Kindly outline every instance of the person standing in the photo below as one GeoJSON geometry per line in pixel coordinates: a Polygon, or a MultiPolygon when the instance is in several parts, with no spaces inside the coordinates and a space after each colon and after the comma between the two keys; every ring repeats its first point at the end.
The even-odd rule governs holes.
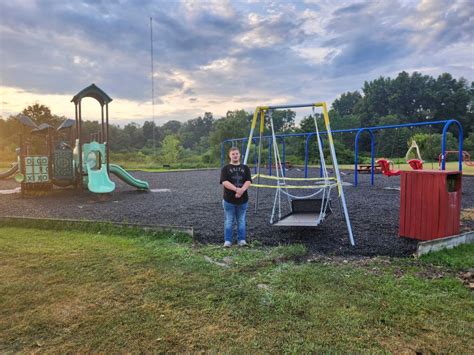
{"type": "Polygon", "coordinates": [[[230,163],[225,166],[221,169],[220,183],[224,186],[223,203],[223,207],[225,216],[224,229],[224,247],[231,247],[233,239],[233,230],[234,220],[237,224],[237,242],[239,246],[244,246],[247,244],[246,239],[246,213],[248,205],[248,195],[247,191],[251,184],[251,173],[249,167],[240,163],[240,150],[236,147],[231,147],[229,153],[230,163]]]}

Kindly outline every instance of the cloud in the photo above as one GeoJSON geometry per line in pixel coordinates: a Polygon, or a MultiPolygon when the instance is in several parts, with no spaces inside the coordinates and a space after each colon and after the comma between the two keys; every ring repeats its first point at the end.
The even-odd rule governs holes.
{"type": "MultiPolygon", "coordinates": [[[[219,115],[230,109],[253,109],[256,105],[289,101],[332,100],[341,93],[359,89],[364,81],[410,69],[423,71],[435,76],[445,71],[473,80],[472,43],[474,8],[468,0],[444,1],[424,1],[401,0],[390,2],[360,1],[300,0],[291,2],[198,0],[186,1],[43,1],[0,2],[0,86],[9,93],[20,90],[19,97],[45,99],[59,107],[58,98],[68,98],[94,82],[114,98],[113,106],[120,102],[120,121],[149,119],[151,110],[145,109],[151,102],[150,15],[153,19],[155,108],[157,117],[184,120],[196,117],[206,111],[219,115]]],[[[11,104],[2,106],[2,115],[13,110],[11,104]]]]}
{"type": "Polygon", "coordinates": [[[471,1],[465,0],[451,1],[448,7],[445,1],[435,0],[428,1],[422,0],[419,4],[414,12],[404,21],[407,25],[414,29],[415,32],[410,40],[413,46],[423,51],[434,52],[448,45],[459,42],[467,42],[472,43],[474,30],[474,8],[471,1]]]}

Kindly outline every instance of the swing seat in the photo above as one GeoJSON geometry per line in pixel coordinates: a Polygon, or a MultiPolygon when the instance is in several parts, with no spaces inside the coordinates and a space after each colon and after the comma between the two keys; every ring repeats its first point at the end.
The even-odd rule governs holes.
{"type": "Polygon", "coordinates": [[[423,170],[423,161],[418,159],[411,159],[407,161],[407,162],[413,170],[423,170]]]}
{"type": "Polygon", "coordinates": [[[382,171],[383,174],[389,177],[393,176],[397,176],[401,174],[401,170],[395,170],[391,169],[392,162],[386,159],[379,159],[378,161],[377,159],[377,164],[381,167],[382,171]]]}
{"type": "MultiPolygon", "coordinates": [[[[317,222],[321,213],[322,203],[322,199],[293,199],[291,202],[292,211],[273,224],[274,226],[283,227],[316,227],[319,223],[317,222]]],[[[330,200],[325,213],[326,216],[332,213],[330,202],[330,200]]]]}

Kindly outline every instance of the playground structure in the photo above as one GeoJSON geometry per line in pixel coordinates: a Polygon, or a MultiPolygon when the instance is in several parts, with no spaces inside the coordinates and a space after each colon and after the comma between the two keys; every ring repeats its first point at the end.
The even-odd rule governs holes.
{"type": "MultiPolygon", "coordinates": [[[[467,151],[463,151],[461,152],[462,156],[462,162],[468,166],[474,166],[474,161],[471,161],[471,157],[469,153],[467,151]]],[[[448,155],[453,154],[460,154],[460,151],[446,151],[443,156],[443,154],[441,153],[438,158],[438,165],[441,166],[442,162],[447,160],[448,155]]]]}
{"type": "MultiPolygon", "coordinates": [[[[413,170],[423,170],[423,160],[422,160],[419,148],[415,140],[412,140],[409,148],[405,156],[405,160],[413,170]],[[410,154],[413,149],[416,154],[416,158],[412,159],[409,159],[410,154]]],[[[387,159],[382,158],[377,160],[377,164],[381,171],[384,175],[389,177],[394,176],[398,176],[402,173],[400,169],[394,169],[394,163],[387,159]]],[[[369,166],[370,170],[371,168],[370,164],[369,166]]]]}
{"type": "Polygon", "coordinates": [[[379,159],[378,158],[377,163],[381,168],[382,172],[385,176],[391,177],[389,176],[397,176],[401,174],[401,170],[399,169],[395,170],[393,166],[394,165],[393,162],[386,159],[379,159]]]}
{"type": "Polygon", "coordinates": [[[6,178],[15,174],[16,181],[20,183],[22,193],[30,191],[51,191],[54,185],[62,187],[73,186],[80,189],[85,185],[91,192],[99,194],[109,193],[115,190],[115,184],[110,178],[110,172],[126,183],[141,190],[149,190],[148,183],[134,178],[124,169],[119,166],[110,163],[109,144],[109,124],[108,105],[112,100],[108,95],[94,84],[92,84],[79,92],[71,100],[75,105],[75,120],[65,119],[57,129],[45,123],[38,126],[29,118],[25,116],[19,116],[18,120],[22,125],[22,131],[20,135],[20,146],[17,150],[17,162],[7,171],[0,174],[0,178],[6,178]],[[87,97],[91,97],[98,101],[101,106],[101,129],[91,142],[86,142],[82,132],[81,100],[87,97]]]}
{"type": "MultiPolygon", "coordinates": [[[[363,127],[357,128],[336,130],[332,131],[333,134],[352,133],[356,133],[355,140],[354,175],[354,186],[358,185],[359,140],[362,133],[368,132],[370,136],[371,158],[370,168],[371,180],[371,185],[374,185],[376,168],[375,159],[375,137],[374,132],[383,130],[424,126],[430,126],[443,125],[441,140],[442,141],[441,150],[442,158],[440,164],[440,170],[446,170],[446,161],[445,157],[446,147],[446,135],[449,128],[453,124],[458,127],[459,133],[458,143],[459,147],[458,155],[459,166],[458,170],[462,172],[462,167],[463,157],[462,153],[463,133],[462,125],[455,119],[445,120],[421,122],[393,125],[363,127]]],[[[309,143],[316,135],[315,131],[306,133],[276,134],[276,139],[281,141],[282,145],[282,164],[286,166],[286,146],[285,139],[291,137],[303,137],[305,141],[304,177],[308,178],[309,156],[309,143]]],[[[240,143],[243,149],[249,138],[236,138],[224,140],[221,144],[221,164],[223,167],[225,156],[225,145],[228,144],[236,145],[240,143]]],[[[250,138],[256,144],[260,139],[268,142],[269,151],[268,162],[269,160],[268,175],[272,176],[272,156],[271,152],[273,143],[272,136],[266,136],[250,138]]],[[[254,163],[256,172],[257,155],[254,151],[254,163]]],[[[328,135],[327,131],[320,131],[318,135],[328,135]]],[[[420,162],[412,162],[411,167],[413,163],[418,167],[420,162]]],[[[320,176],[322,176],[322,169],[320,166],[320,176]]]]}
{"type": "MultiPolygon", "coordinates": [[[[258,192],[260,188],[275,188],[275,193],[270,224],[283,227],[315,227],[324,222],[326,216],[331,213],[330,198],[332,189],[336,187],[346,223],[351,245],[355,244],[343,189],[332,136],[326,102],[318,103],[277,106],[260,106],[256,108],[253,117],[247,146],[244,157],[244,165],[248,160],[251,146],[258,119],[260,119],[258,147],[258,157],[256,163],[256,174],[251,178],[255,182],[250,186],[257,188],[255,208],[257,211],[259,202],[258,192]],[[286,162],[281,159],[277,141],[277,136],[275,132],[272,114],[275,109],[312,108],[315,127],[315,132],[321,165],[321,178],[289,178],[285,176],[286,162]],[[273,152],[274,157],[276,176],[261,174],[261,158],[263,135],[266,120],[270,121],[271,133],[271,142],[273,149],[269,150],[270,157],[273,152]],[[334,175],[330,176],[326,165],[322,142],[316,116],[314,112],[316,107],[322,108],[325,127],[329,145],[334,175]],[[310,190],[310,195],[299,196],[287,191],[293,189],[310,190]],[[282,197],[286,197],[290,212],[282,217],[282,197]],[[277,180],[275,185],[261,184],[261,179],[277,180]],[[297,186],[298,182],[306,184],[297,186]]],[[[270,160],[269,169],[272,165],[270,160]]]]}
{"type": "Polygon", "coordinates": [[[414,138],[411,142],[410,146],[405,156],[405,159],[410,166],[413,170],[422,170],[423,168],[423,160],[421,156],[419,147],[414,138]],[[410,159],[410,154],[412,150],[414,150],[416,154],[416,158],[410,159]]]}

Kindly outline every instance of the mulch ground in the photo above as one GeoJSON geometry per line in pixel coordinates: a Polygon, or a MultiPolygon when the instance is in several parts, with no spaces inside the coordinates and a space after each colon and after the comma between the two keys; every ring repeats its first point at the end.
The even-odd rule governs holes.
{"type": "MultiPolygon", "coordinates": [[[[0,216],[17,216],[103,220],[107,221],[194,227],[195,240],[204,243],[223,243],[223,233],[222,188],[219,184],[220,170],[210,170],[160,173],[132,172],[135,177],[148,181],[153,192],[141,192],[113,177],[117,185],[116,191],[102,198],[89,192],[58,188],[46,195],[23,197],[19,194],[0,194],[0,216]]],[[[359,175],[359,187],[345,186],[344,189],[356,244],[353,248],[348,239],[347,229],[335,194],[333,194],[333,212],[322,225],[315,228],[278,228],[270,225],[269,221],[273,204],[274,189],[260,189],[258,210],[255,214],[255,190],[251,188],[248,216],[248,239],[266,245],[273,245],[293,243],[303,243],[313,254],[367,256],[377,255],[396,256],[404,256],[412,254],[416,248],[417,241],[398,237],[400,192],[396,189],[401,181],[399,177],[376,176],[375,186],[370,186],[370,175],[359,175]]],[[[464,176],[463,183],[462,209],[472,209],[474,205],[474,177],[464,176]]],[[[0,180],[0,190],[7,190],[20,186],[12,180],[0,180]]],[[[474,221],[468,218],[462,221],[462,231],[474,230],[474,221]]],[[[344,182],[353,183],[352,172],[346,172],[343,177],[344,182]]],[[[302,172],[295,169],[288,172],[289,176],[302,176],[302,172]]],[[[309,192],[300,190],[294,194],[304,195],[309,192]]],[[[310,176],[317,176],[314,171],[310,176]]]]}

